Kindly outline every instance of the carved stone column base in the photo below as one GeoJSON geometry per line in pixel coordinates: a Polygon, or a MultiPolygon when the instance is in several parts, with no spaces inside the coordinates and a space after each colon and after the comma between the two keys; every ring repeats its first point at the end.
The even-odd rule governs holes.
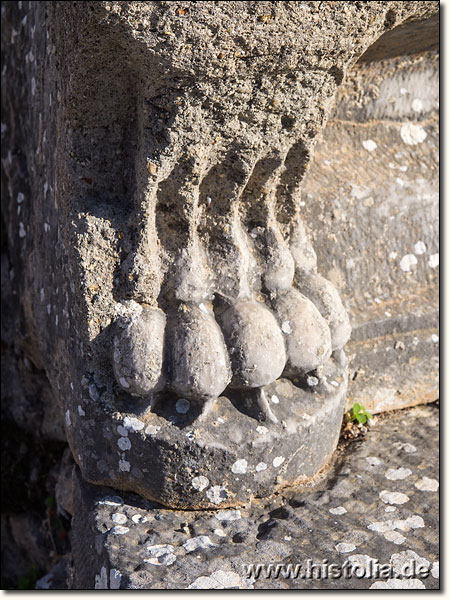
{"type": "Polygon", "coordinates": [[[86,452],[82,462],[83,476],[95,484],[112,484],[119,489],[129,489],[167,506],[185,509],[196,509],[234,507],[247,504],[253,497],[266,497],[274,491],[312,477],[324,466],[335,448],[339,435],[347,386],[346,372],[331,361],[324,368],[321,378],[308,377],[310,387],[303,389],[286,379],[280,379],[262,389],[269,408],[262,408],[257,392],[250,391],[248,396],[228,394],[217,399],[207,415],[201,416],[199,406],[169,395],[156,407],[157,413],[114,413],[111,419],[105,419],[103,414],[91,415],[95,419],[104,419],[97,426],[98,435],[94,452],[86,452]],[[267,418],[267,412],[272,416],[273,422],[267,418]]]}

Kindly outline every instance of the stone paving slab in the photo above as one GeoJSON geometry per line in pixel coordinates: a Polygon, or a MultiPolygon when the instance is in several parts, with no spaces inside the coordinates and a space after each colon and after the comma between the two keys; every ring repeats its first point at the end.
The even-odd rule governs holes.
{"type": "Polygon", "coordinates": [[[363,439],[340,446],[331,464],[312,483],[286,491],[270,499],[261,499],[246,508],[211,511],[171,511],[137,496],[83,483],[77,473],[72,539],[76,589],[402,589],[406,588],[439,589],[439,513],[438,410],[435,404],[390,413],[378,419],[363,439]],[[249,578],[247,568],[251,565],[280,565],[278,577],[262,569],[259,576],[254,572],[249,578]],[[353,574],[352,578],[339,576],[338,567],[330,567],[328,579],[323,576],[326,563],[343,566],[353,574]],[[425,570],[413,577],[401,577],[407,562],[425,570]],[[375,562],[363,572],[371,560],[388,566],[377,572],[375,562]],[[291,577],[285,577],[287,564],[294,565],[291,577]],[[293,577],[297,563],[302,565],[297,577],[293,577]]]}

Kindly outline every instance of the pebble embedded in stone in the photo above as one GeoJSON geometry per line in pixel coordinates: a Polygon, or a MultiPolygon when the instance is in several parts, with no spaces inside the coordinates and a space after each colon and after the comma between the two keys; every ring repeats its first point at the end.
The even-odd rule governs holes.
{"type": "Polygon", "coordinates": [[[379,494],[380,499],[387,504],[403,504],[409,501],[409,497],[405,494],[400,492],[391,492],[384,490],[379,494]]]}
{"type": "Polygon", "coordinates": [[[435,479],[431,479],[427,477],[423,477],[423,478],[416,482],[415,485],[416,488],[421,491],[435,492],[438,490],[439,486],[439,482],[435,479]]]}
{"type": "Polygon", "coordinates": [[[191,483],[193,488],[199,491],[203,490],[209,486],[209,481],[206,477],[202,476],[198,476],[194,478],[193,478],[191,483]]]}
{"type": "Polygon", "coordinates": [[[279,404],[279,399],[276,395],[272,395],[271,398],[272,403],[277,404],[279,404]]]}
{"type": "Polygon", "coordinates": [[[119,496],[106,496],[106,497],[99,501],[98,504],[106,505],[111,506],[117,506],[122,505],[124,504],[124,500],[119,496]]]}
{"type": "Polygon", "coordinates": [[[280,456],[273,458],[273,465],[274,467],[278,467],[282,465],[285,460],[285,457],[281,456],[280,456]]]}
{"type": "Polygon", "coordinates": [[[341,553],[346,553],[351,552],[356,549],[356,548],[355,544],[351,543],[338,543],[335,547],[338,552],[341,553]]]}
{"type": "Polygon", "coordinates": [[[119,525],[117,526],[115,526],[108,532],[114,535],[121,535],[125,534],[129,532],[129,529],[130,528],[119,525]]]}
{"type": "Polygon", "coordinates": [[[308,386],[311,387],[317,386],[319,383],[319,379],[316,377],[312,376],[308,376],[306,381],[308,386]]]}
{"type": "Polygon", "coordinates": [[[123,426],[127,429],[134,431],[139,431],[143,429],[145,425],[143,422],[136,418],[126,416],[123,421],[123,426]]]}
{"type": "Polygon", "coordinates": [[[215,528],[217,529],[214,529],[213,533],[219,537],[226,537],[226,534],[224,530],[220,528],[215,528]]]}
{"type": "Polygon", "coordinates": [[[117,431],[121,436],[126,437],[128,436],[128,430],[124,427],[120,425],[117,427],[117,431]]]}
{"type": "Polygon", "coordinates": [[[81,416],[85,416],[86,413],[85,412],[81,406],[82,405],[78,405],[77,410],[78,410],[78,414],[81,416]]]}
{"type": "Polygon", "coordinates": [[[115,513],[111,515],[111,520],[114,522],[122,525],[127,522],[127,516],[121,513],[115,513]]]}
{"type": "Polygon", "coordinates": [[[268,429],[266,427],[262,426],[258,426],[257,428],[256,426],[256,431],[261,435],[267,434],[268,433],[268,429]]]}
{"type": "Polygon", "coordinates": [[[233,464],[231,468],[232,472],[238,474],[244,474],[247,472],[247,468],[248,464],[246,459],[240,459],[233,464]]]}
{"type": "Polygon", "coordinates": [[[215,545],[208,536],[201,535],[187,540],[183,545],[184,548],[187,554],[188,553],[195,551],[199,549],[206,549],[211,547],[215,545]]]}
{"type": "Polygon", "coordinates": [[[340,506],[333,508],[329,509],[329,512],[334,515],[342,515],[348,512],[347,511],[344,506],[340,506]]]}
{"type": "Polygon", "coordinates": [[[402,480],[408,477],[412,474],[412,473],[411,469],[401,467],[397,469],[390,469],[386,472],[385,477],[390,480],[402,480]]]}
{"type": "Polygon", "coordinates": [[[147,518],[146,517],[139,514],[136,514],[131,517],[131,518],[134,523],[142,523],[147,522],[147,518]]]}
{"type": "Polygon", "coordinates": [[[255,468],[256,471],[259,472],[263,471],[267,469],[267,464],[263,462],[261,462],[257,464],[255,468]]]}
{"type": "Polygon", "coordinates": [[[153,435],[160,431],[161,427],[159,426],[152,425],[148,425],[145,429],[144,433],[147,435],[153,435]]]}
{"type": "Polygon", "coordinates": [[[189,411],[190,407],[190,403],[188,400],[184,399],[178,399],[176,403],[176,411],[181,414],[185,414],[189,411]]]}
{"type": "Polygon", "coordinates": [[[147,546],[147,552],[153,557],[149,559],[144,559],[144,562],[157,565],[164,565],[169,566],[176,561],[176,557],[174,553],[174,546],[167,544],[158,544],[160,545],[147,546]]]}

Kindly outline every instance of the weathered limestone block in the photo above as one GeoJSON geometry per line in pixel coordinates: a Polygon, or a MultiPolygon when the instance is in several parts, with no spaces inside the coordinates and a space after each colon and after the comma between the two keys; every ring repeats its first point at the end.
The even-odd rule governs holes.
{"type": "Polygon", "coordinates": [[[347,361],[343,350],[351,331],[348,315],[335,286],[318,272],[316,255],[305,232],[300,185],[347,69],[386,31],[410,19],[421,21],[438,10],[437,2],[306,3],[300,2],[188,2],[183,8],[172,2],[5,2],[4,10],[6,45],[4,155],[5,185],[10,204],[5,209],[13,272],[25,322],[64,415],[68,442],[86,480],[136,492],[169,506],[192,508],[238,505],[314,474],[327,461],[337,441],[347,386],[347,361]]]}

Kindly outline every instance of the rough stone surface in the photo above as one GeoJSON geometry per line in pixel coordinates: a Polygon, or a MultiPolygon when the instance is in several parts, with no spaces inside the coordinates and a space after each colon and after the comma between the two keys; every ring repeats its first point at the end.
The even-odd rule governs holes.
{"type": "MultiPolygon", "coordinates": [[[[333,369],[329,351],[345,370],[343,348],[351,333],[347,312],[333,284],[319,274],[316,255],[306,235],[300,185],[318,139],[332,111],[338,90],[350,68],[377,39],[400,24],[420,23],[437,13],[437,2],[341,3],[319,5],[312,3],[196,2],[182,9],[169,2],[4,3],[4,87],[3,159],[10,294],[19,298],[19,335],[7,331],[8,341],[49,378],[56,412],[41,424],[45,430],[61,414],[73,456],[88,480],[136,491],[174,506],[198,504],[184,483],[191,459],[176,435],[170,441],[152,433],[145,449],[123,433],[117,442],[120,457],[109,451],[118,427],[128,431],[121,419],[153,429],[172,403],[192,401],[203,406],[201,420],[206,418],[222,392],[241,396],[234,404],[245,404],[253,389],[260,414],[275,426],[277,419],[268,400],[269,386],[283,385],[282,373],[299,388],[327,397],[322,370],[333,369]],[[151,458],[166,485],[143,484],[143,462],[151,458]],[[318,380],[319,388],[304,383],[318,380]]],[[[409,121],[400,127],[401,143],[414,147],[434,138],[422,125],[409,121]]],[[[425,258],[427,244],[421,239],[399,264],[409,274],[425,258]]],[[[310,473],[300,454],[290,449],[291,482],[310,473]]],[[[330,443],[309,449],[318,468],[327,460],[330,443]]],[[[197,458],[197,469],[207,478],[210,462],[206,452],[197,458]]],[[[361,143],[366,153],[375,153],[378,143],[368,138],[361,143]]],[[[410,107],[418,114],[423,110],[423,101],[416,97],[410,107]]],[[[336,440],[339,420],[335,418],[328,440],[336,440]]],[[[249,425],[237,409],[238,431],[249,425]]],[[[227,472],[228,460],[218,460],[218,449],[213,460],[227,472]]],[[[383,109],[383,92],[374,103],[374,111],[383,109]]],[[[241,495],[258,493],[248,481],[241,495]]],[[[437,253],[428,256],[430,268],[436,268],[437,253]]],[[[24,405],[12,403],[12,413],[20,413],[24,405]]],[[[339,280],[337,266],[329,278],[339,280]]]]}
{"type": "Polygon", "coordinates": [[[136,496],[86,484],[78,476],[75,480],[75,514],[72,533],[75,573],[74,588],[81,589],[120,587],[124,589],[320,589],[439,588],[438,493],[438,411],[435,404],[396,412],[378,419],[363,439],[340,447],[330,467],[309,485],[290,489],[270,500],[262,499],[238,510],[194,511],[171,511],[136,496]],[[352,578],[321,579],[313,569],[310,578],[274,576],[247,577],[246,565],[303,564],[301,572],[306,576],[308,558],[315,564],[342,564],[368,565],[371,559],[391,568],[380,577],[373,576],[362,577],[360,568],[352,578]],[[402,565],[411,560],[428,567],[427,578],[400,576],[402,565]],[[392,479],[392,471],[409,473],[407,477],[392,479]]]}

